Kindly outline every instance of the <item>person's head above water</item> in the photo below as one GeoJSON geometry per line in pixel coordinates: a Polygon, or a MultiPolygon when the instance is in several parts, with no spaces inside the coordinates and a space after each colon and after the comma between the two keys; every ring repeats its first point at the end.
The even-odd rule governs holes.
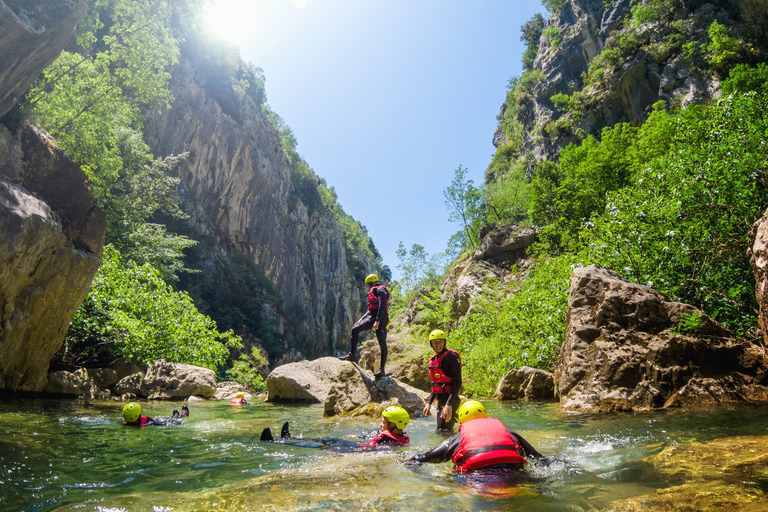
{"type": "Polygon", "coordinates": [[[431,346],[435,352],[439,354],[445,347],[446,343],[446,336],[445,332],[439,329],[437,329],[432,331],[429,335],[429,341],[431,346]]]}
{"type": "Polygon", "coordinates": [[[378,275],[376,274],[369,274],[365,279],[365,283],[368,284],[369,288],[378,284],[379,280],[378,275]]]}
{"type": "Polygon", "coordinates": [[[391,405],[384,409],[382,413],[382,430],[393,430],[392,426],[397,429],[402,430],[406,428],[410,419],[408,412],[402,407],[395,405],[391,405]]]}
{"type": "Polygon", "coordinates": [[[135,402],[131,402],[124,406],[122,413],[122,417],[126,423],[133,423],[140,419],[141,411],[141,406],[135,402]]]}
{"type": "Polygon", "coordinates": [[[456,413],[459,423],[464,423],[473,419],[480,418],[487,418],[488,416],[484,406],[479,402],[474,400],[470,400],[463,403],[458,409],[457,413],[456,413]]]}

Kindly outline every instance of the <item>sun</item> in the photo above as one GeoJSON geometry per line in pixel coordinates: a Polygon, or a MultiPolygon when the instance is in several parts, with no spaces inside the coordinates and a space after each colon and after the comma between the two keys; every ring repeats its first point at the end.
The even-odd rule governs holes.
{"type": "Polygon", "coordinates": [[[207,22],[212,30],[224,37],[232,43],[238,45],[242,44],[259,25],[263,26],[264,20],[270,18],[270,12],[276,10],[278,2],[292,3],[296,8],[301,9],[305,8],[308,0],[206,0],[204,9],[206,14],[207,22]]]}

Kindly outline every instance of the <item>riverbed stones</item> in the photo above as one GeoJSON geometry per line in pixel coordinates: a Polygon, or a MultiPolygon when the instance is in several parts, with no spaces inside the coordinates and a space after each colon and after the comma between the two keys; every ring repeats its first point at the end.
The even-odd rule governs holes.
{"type": "Polygon", "coordinates": [[[209,369],[186,364],[168,362],[160,360],[155,362],[147,369],[142,386],[142,394],[150,399],[172,399],[187,398],[193,395],[209,398],[215,394],[216,388],[215,373],[209,369]]]}
{"type": "Polygon", "coordinates": [[[574,270],[572,274],[564,343],[554,371],[555,388],[563,409],[590,412],[622,410],[647,410],[673,406],[734,401],[768,401],[768,358],[763,348],[739,338],[692,306],[672,301],[648,287],[629,282],[611,270],[592,265],[574,270]]]}
{"type": "Polygon", "coordinates": [[[498,385],[494,395],[495,400],[551,401],[555,400],[555,393],[553,377],[552,373],[542,370],[525,366],[519,369],[509,371],[501,380],[498,385]]]}
{"type": "Polygon", "coordinates": [[[765,511],[768,498],[762,484],[768,471],[768,436],[735,436],[702,443],[680,444],[668,447],[657,455],[644,459],[642,463],[652,466],[671,486],[646,495],[615,501],[606,508],[606,512],[661,511],[669,512],[698,511],[765,511]]]}
{"type": "Polygon", "coordinates": [[[312,403],[321,403],[325,402],[331,387],[333,377],[342,363],[338,358],[330,357],[325,357],[310,361],[303,361],[291,363],[277,367],[272,371],[267,379],[267,401],[297,402],[312,403]]]}

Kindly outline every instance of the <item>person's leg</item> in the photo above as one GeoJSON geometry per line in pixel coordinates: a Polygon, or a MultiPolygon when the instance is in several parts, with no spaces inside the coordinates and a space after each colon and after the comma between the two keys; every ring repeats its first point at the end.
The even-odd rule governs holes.
{"type": "Polygon", "coordinates": [[[442,417],[443,408],[446,404],[447,394],[438,394],[437,401],[436,413],[437,421],[436,429],[438,432],[446,430],[445,426],[446,422],[442,417]]]}
{"type": "Polygon", "coordinates": [[[373,324],[373,320],[370,314],[367,313],[357,321],[352,328],[350,342],[350,352],[345,356],[339,359],[354,362],[356,359],[356,350],[360,333],[371,329],[373,324]]]}
{"type": "Polygon", "coordinates": [[[379,328],[376,332],[376,336],[380,347],[381,357],[381,362],[380,369],[377,373],[381,375],[381,376],[385,375],[385,367],[387,359],[388,354],[388,350],[386,342],[387,336],[387,332],[386,325],[388,321],[385,314],[385,318],[382,321],[379,328]]]}

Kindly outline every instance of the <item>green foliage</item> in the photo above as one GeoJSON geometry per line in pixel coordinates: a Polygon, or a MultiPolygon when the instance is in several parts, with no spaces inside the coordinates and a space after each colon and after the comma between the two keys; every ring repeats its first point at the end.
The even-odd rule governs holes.
{"type": "Polygon", "coordinates": [[[480,228],[486,219],[486,204],[483,200],[483,190],[474,186],[474,181],[466,179],[468,169],[460,166],[455,171],[454,178],[451,183],[443,192],[445,203],[449,212],[449,221],[461,223],[462,229],[453,238],[453,244],[459,251],[470,248],[474,249],[479,242],[478,236],[480,228]]]}
{"type": "Polygon", "coordinates": [[[492,222],[501,224],[516,223],[523,223],[527,222],[532,192],[532,186],[522,162],[516,160],[513,165],[503,173],[495,173],[493,178],[487,182],[484,188],[487,217],[486,222],[492,222]]]}
{"type": "Polygon", "coordinates": [[[681,0],[644,0],[631,7],[631,11],[635,26],[645,23],[657,23],[669,21],[673,16],[675,12],[681,5],[681,0]]]}
{"type": "Polygon", "coordinates": [[[768,97],[768,64],[764,63],[758,63],[756,67],[751,67],[745,64],[739,64],[730,70],[729,79],[722,83],[722,91],[724,96],[735,94],[743,94],[751,92],[755,92],[761,97],[768,97]]]}
{"type": "Polygon", "coordinates": [[[555,13],[559,11],[565,3],[566,0],[542,0],[542,5],[546,8],[549,13],[555,13]]]}
{"type": "Polygon", "coordinates": [[[705,326],[704,316],[700,313],[694,312],[682,317],[681,321],[672,331],[684,334],[689,333],[693,334],[699,331],[698,330],[705,326]]]}
{"type": "Polygon", "coordinates": [[[563,39],[563,35],[559,27],[553,26],[544,30],[543,35],[549,42],[550,46],[555,49],[559,48],[562,43],[563,39]]]}
{"type": "Polygon", "coordinates": [[[526,49],[522,57],[523,69],[529,71],[533,69],[533,64],[537,54],[544,25],[544,20],[541,13],[537,13],[521,27],[521,36],[520,40],[526,44],[526,49]]]}
{"type": "Polygon", "coordinates": [[[65,340],[65,345],[60,360],[62,364],[92,364],[119,356],[125,356],[148,364],[158,359],[201,366],[215,370],[224,363],[229,353],[229,347],[240,346],[240,338],[230,331],[220,333],[214,321],[198,312],[186,292],[176,292],[164,282],[156,270],[148,264],[139,266],[131,262],[124,262],[116,249],[109,245],[104,248],[102,264],[95,278],[88,296],[73,319],[65,340]]]}
{"type": "Polygon", "coordinates": [[[464,391],[468,396],[480,397],[492,395],[499,381],[509,370],[527,366],[550,370],[559,353],[564,334],[570,274],[575,265],[574,256],[564,256],[540,261],[518,288],[513,284],[506,288],[498,284],[487,286],[482,295],[473,300],[473,310],[463,318],[447,338],[449,346],[459,351],[462,356],[464,391]]]}
{"type": "Polygon", "coordinates": [[[401,241],[396,252],[399,262],[397,268],[402,272],[402,277],[400,283],[405,291],[411,291],[421,286],[438,287],[441,283],[443,273],[448,262],[446,253],[437,253],[430,256],[426,251],[424,247],[418,244],[413,244],[410,250],[406,249],[401,241]]]}
{"type": "MultiPolygon", "coordinates": [[[[603,213],[594,215],[584,239],[589,243],[585,256],[588,260],[611,267],[637,282],[651,286],[677,300],[695,305],[739,333],[743,333],[756,324],[755,312],[754,278],[745,254],[751,226],[762,214],[768,201],[765,172],[768,155],[764,141],[768,126],[768,106],[765,95],[751,93],[729,96],[714,102],[706,108],[691,106],[676,115],[657,113],[643,143],[647,149],[656,146],[651,159],[634,174],[631,186],[610,193],[603,213]]],[[[753,83],[746,68],[740,68],[736,75],[739,84],[753,83]]],[[[752,70],[756,80],[766,69],[752,70]]],[[[726,84],[725,90],[733,90],[734,85],[726,84]]]]}
{"type": "Polygon", "coordinates": [[[266,384],[258,369],[268,364],[267,362],[256,347],[252,347],[250,354],[243,354],[233,363],[233,367],[226,371],[226,375],[227,379],[238,383],[242,385],[247,389],[253,391],[266,390],[266,384]]]}
{"type": "Polygon", "coordinates": [[[711,41],[707,46],[707,51],[712,53],[709,59],[709,64],[714,69],[723,70],[734,65],[742,56],[753,50],[752,46],[739,39],[730,37],[728,28],[714,20],[710,26],[708,32],[709,37],[711,41]]]}

